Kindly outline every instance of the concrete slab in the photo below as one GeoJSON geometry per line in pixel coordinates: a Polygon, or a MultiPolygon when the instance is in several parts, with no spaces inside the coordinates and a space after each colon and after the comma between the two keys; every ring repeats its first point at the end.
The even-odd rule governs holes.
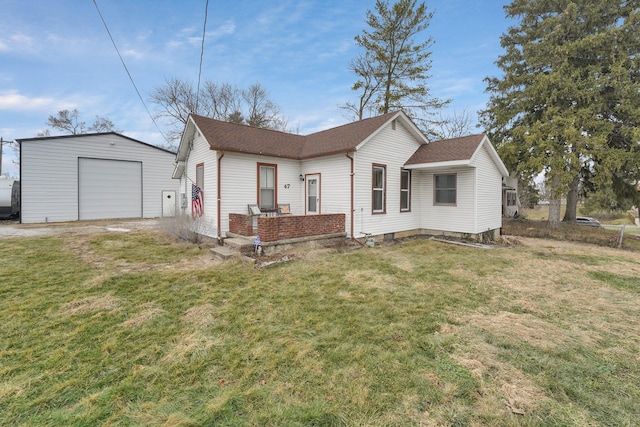
{"type": "Polygon", "coordinates": [[[226,260],[238,254],[238,251],[229,248],[224,246],[217,246],[213,248],[212,247],[211,252],[212,254],[219,259],[224,260],[226,260]]]}

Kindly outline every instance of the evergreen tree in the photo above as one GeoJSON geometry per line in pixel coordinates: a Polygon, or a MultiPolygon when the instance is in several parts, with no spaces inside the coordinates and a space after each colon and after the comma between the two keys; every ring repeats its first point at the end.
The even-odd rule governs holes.
{"type": "Polygon", "coordinates": [[[543,171],[552,194],[549,219],[553,226],[560,221],[560,197],[567,194],[567,213],[564,220],[575,220],[578,190],[620,181],[632,185],[640,176],[640,134],[637,127],[640,116],[640,84],[638,80],[640,44],[640,19],[638,1],[544,0],[515,0],[505,8],[507,17],[520,20],[501,37],[501,45],[506,50],[496,63],[504,74],[501,78],[487,78],[487,91],[492,95],[487,109],[481,113],[481,122],[489,132],[506,164],[526,179],[543,171]]]}
{"type": "Polygon", "coordinates": [[[388,1],[376,0],[376,13],[369,10],[367,14],[367,24],[370,28],[355,37],[355,42],[366,51],[350,64],[350,68],[359,78],[352,88],[360,94],[358,104],[347,103],[343,108],[352,112],[359,120],[367,113],[379,114],[402,109],[427,132],[429,127],[428,116],[448,102],[431,97],[426,82],[431,65],[430,50],[434,40],[424,34],[434,13],[428,12],[425,3],[417,4],[417,0],[399,0],[391,6],[388,1]]]}

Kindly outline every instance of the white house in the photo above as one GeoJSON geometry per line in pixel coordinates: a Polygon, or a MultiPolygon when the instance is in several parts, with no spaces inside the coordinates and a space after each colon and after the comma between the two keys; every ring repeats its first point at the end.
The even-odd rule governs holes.
{"type": "Polygon", "coordinates": [[[177,208],[178,181],[171,178],[175,163],[175,153],[139,141],[113,132],[92,134],[20,139],[21,215],[21,223],[33,223],[122,218],[150,218],[175,215],[177,208]]]}
{"type": "Polygon", "coordinates": [[[396,237],[424,233],[453,233],[475,235],[500,230],[502,222],[502,179],[508,172],[486,135],[476,135],[430,143],[404,112],[393,112],[304,136],[234,124],[195,115],[189,117],[178,150],[173,178],[180,178],[182,198],[190,201],[192,185],[202,189],[204,206],[199,229],[212,237],[224,238],[229,230],[230,215],[248,214],[247,205],[257,204],[263,212],[276,211],[279,204],[289,205],[291,214],[301,216],[336,214],[344,214],[344,231],[348,237],[357,238],[367,235],[396,237]]]}

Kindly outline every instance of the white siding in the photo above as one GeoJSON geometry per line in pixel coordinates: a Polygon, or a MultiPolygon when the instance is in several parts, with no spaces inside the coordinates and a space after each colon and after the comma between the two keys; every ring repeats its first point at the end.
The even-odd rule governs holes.
{"type": "Polygon", "coordinates": [[[481,233],[488,230],[499,229],[502,225],[502,216],[501,212],[502,204],[502,177],[497,167],[487,151],[485,143],[478,150],[472,164],[476,166],[477,184],[477,211],[475,229],[474,233],[481,233]]]}
{"type": "MultiPolygon", "coordinates": [[[[312,159],[302,162],[302,174],[319,174],[321,178],[320,181],[320,214],[326,214],[345,213],[345,232],[350,233],[350,222],[351,218],[350,214],[351,204],[351,183],[350,179],[351,161],[345,154],[340,154],[317,159],[312,159]]],[[[303,185],[302,195],[303,211],[304,213],[305,189],[303,185]]]]}
{"type": "Polygon", "coordinates": [[[423,186],[421,187],[422,219],[421,228],[441,231],[465,233],[474,233],[475,209],[475,168],[465,168],[463,169],[451,169],[435,172],[423,173],[423,186]],[[448,206],[436,205],[434,199],[434,174],[439,174],[441,173],[455,173],[457,177],[456,185],[457,187],[456,202],[456,206],[448,206]]]}
{"type": "MultiPolygon", "coordinates": [[[[401,170],[404,164],[417,149],[421,145],[404,127],[399,120],[394,131],[390,123],[385,127],[355,153],[356,164],[355,215],[355,227],[354,232],[357,238],[365,233],[377,235],[416,229],[420,227],[420,215],[418,209],[414,209],[410,212],[400,212],[400,188],[401,170]],[[372,167],[373,163],[386,165],[386,214],[372,214],[372,167]]],[[[416,192],[419,191],[415,179],[412,188],[412,208],[414,205],[416,192]]]]}
{"type": "Polygon", "coordinates": [[[196,184],[196,167],[199,163],[204,165],[204,172],[202,190],[203,198],[203,216],[197,219],[197,221],[194,225],[194,229],[201,234],[212,237],[217,237],[217,157],[216,152],[211,150],[208,142],[196,131],[193,142],[193,146],[185,163],[185,168],[184,173],[180,181],[180,201],[181,207],[180,212],[185,215],[191,215],[191,205],[192,183],[196,184]]]}
{"type": "Polygon", "coordinates": [[[143,161],[143,218],[161,217],[162,211],[162,190],[173,190],[177,188],[177,180],[171,179],[175,158],[174,154],[113,134],[83,135],[68,137],[22,141],[21,166],[22,198],[21,221],[25,223],[43,222],[72,221],[78,220],[78,157],[101,159],[136,161],[143,161]]]}
{"type": "Polygon", "coordinates": [[[303,198],[299,195],[304,193],[304,183],[298,179],[301,172],[299,161],[279,158],[233,153],[225,153],[221,163],[221,179],[223,186],[221,190],[221,215],[222,219],[221,226],[223,233],[228,232],[229,213],[237,213],[248,214],[247,204],[257,204],[258,192],[258,163],[277,164],[276,191],[276,204],[290,204],[292,214],[297,215],[304,214],[303,198]]]}

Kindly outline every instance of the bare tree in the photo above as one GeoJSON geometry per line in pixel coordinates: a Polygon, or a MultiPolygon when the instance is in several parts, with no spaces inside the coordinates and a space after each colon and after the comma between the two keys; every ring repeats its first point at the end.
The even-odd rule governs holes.
{"type": "Polygon", "coordinates": [[[192,113],[234,123],[279,130],[285,130],[287,126],[287,119],[280,114],[280,108],[270,99],[266,90],[260,83],[255,83],[246,89],[242,90],[228,83],[218,84],[211,81],[205,81],[198,96],[190,82],[173,78],[166,80],[164,85],[156,87],[150,98],[152,102],[160,107],[156,117],[166,119],[170,127],[169,138],[175,141],[179,139],[189,116],[192,113]]]}
{"type": "Polygon", "coordinates": [[[197,96],[190,81],[183,81],[175,78],[166,79],[164,85],[155,88],[150,97],[151,101],[158,105],[160,109],[155,118],[160,118],[167,119],[170,129],[168,137],[173,140],[179,139],[184,125],[188,118],[189,114],[193,113],[200,114],[200,112],[196,110],[197,96]]]}
{"type": "Polygon", "coordinates": [[[454,138],[465,136],[472,133],[474,126],[474,120],[469,112],[466,108],[459,112],[454,109],[453,115],[443,116],[441,112],[439,115],[439,120],[432,122],[432,126],[434,129],[434,134],[441,139],[454,138]]]}
{"type": "Polygon", "coordinates": [[[203,112],[204,115],[220,120],[233,122],[237,123],[238,117],[237,113],[241,112],[241,92],[238,88],[227,83],[220,84],[210,81],[206,81],[203,87],[202,92],[201,101],[206,107],[203,112]]]}
{"type": "Polygon", "coordinates": [[[90,132],[96,132],[100,133],[105,132],[115,132],[122,133],[121,129],[116,131],[114,123],[110,119],[97,116],[94,122],[87,130],[90,132]]]}
{"type": "MultiPolygon", "coordinates": [[[[74,135],[90,132],[117,132],[121,133],[122,131],[116,130],[112,121],[108,119],[96,115],[96,118],[94,122],[90,127],[86,128],[86,122],[80,120],[80,112],[76,109],[70,111],[66,109],[64,110],[60,110],[56,116],[50,115],[46,123],[49,126],[55,129],[74,135]]],[[[38,133],[38,136],[50,136],[50,132],[48,129],[38,133]]]]}
{"type": "Polygon", "coordinates": [[[359,93],[358,100],[358,104],[348,102],[340,108],[348,112],[349,119],[354,120],[361,120],[367,116],[375,114],[376,108],[372,100],[378,93],[382,85],[383,80],[381,75],[373,66],[374,62],[371,57],[372,53],[368,51],[351,61],[349,67],[359,78],[352,87],[353,90],[359,93]]]}
{"type": "Polygon", "coordinates": [[[66,109],[58,111],[58,116],[51,115],[49,116],[46,124],[51,127],[74,135],[84,133],[86,125],[86,123],[79,120],[79,111],[76,109],[70,111],[66,109]]]}
{"type": "Polygon", "coordinates": [[[269,99],[267,91],[259,83],[255,83],[245,90],[242,91],[242,97],[247,108],[247,112],[245,119],[249,126],[263,128],[281,130],[286,127],[286,122],[282,123],[280,117],[280,110],[278,106],[269,99]]]}

